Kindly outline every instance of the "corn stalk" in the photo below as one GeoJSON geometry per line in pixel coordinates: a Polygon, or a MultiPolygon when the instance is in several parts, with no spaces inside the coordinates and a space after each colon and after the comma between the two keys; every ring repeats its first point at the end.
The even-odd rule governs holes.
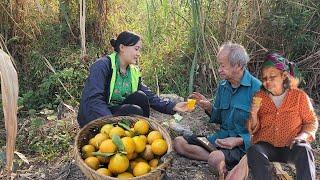
{"type": "Polygon", "coordinates": [[[152,14],[151,13],[155,10],[151,8],[153,7],[149,7],[152,5],[150,5],[148,0],[146,0],[147,16],[147,20],[148,24],[147,29],[148,33],[147,34],[147,39],[150,45],[151,44],[153,43],[153,33],[152,35],[153,29],[153,25],[155,24],[152,24],[152,20],[151,18],[152,14]]]}

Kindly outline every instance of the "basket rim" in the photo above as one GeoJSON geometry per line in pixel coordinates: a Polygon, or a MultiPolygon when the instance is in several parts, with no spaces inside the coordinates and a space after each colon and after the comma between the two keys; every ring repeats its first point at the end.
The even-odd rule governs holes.
{"type": "MultiPolygon", "coordinates": [[[[115,177],[99,175],[96,171],[92,169],[86,164],[81,156],[80,149],[80,142],[79,144],[80,139],[79,139],[82,132],[87,129],[92,127],[95,124],[100,121],[101,123],[111,121],[118,121],[118,119],[128,119],[131,121],[135,121],[132,119],[137,119],[139,118],[147,120],[151,126],[154,126],[162,130],[165,135],[162,136],[166,139],[166,140],[168,144],[168,148],[167,153],[161,156],[167,156],[163,162],[155,169],[146,174],[137,177],[131,178],[129,179],[142,179],[147,178],[157,173],[161,174],[170,163],[173,158],[172,153],[174,152],[173,147],[173,143],[170,135],[166,128],[165,128],[157,122],[156,122],[154,118],[149,117],[145,117],[137,115],[123,116],[113,116],[107,115],[109,116],[104,116],[96,119],[90,122],[83,127],[79,130],[76,136],[74,145],[76,162],[78,166],[84,166],[86,170],[90,172],[90,173],[105,179],[118,179],[115,177]]],[[[82,168],[79,169],[86,175],[82,168]]]]}

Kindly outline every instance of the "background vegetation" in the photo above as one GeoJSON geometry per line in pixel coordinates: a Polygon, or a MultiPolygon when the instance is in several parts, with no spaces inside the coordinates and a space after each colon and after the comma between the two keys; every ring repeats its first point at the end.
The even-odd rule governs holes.
{"type": "MultiPolygon", "coordinates": [[[[143,38],[143,54],[139,62],[142,70],[145,83],[153,90],[163,93],[173,93],[185,97],[191,92],[196,90],[212,97],[219,79],[215,60],[219,45],[227,40],[243,44],[250,54],[251,60],[249,68],[255,75],[259,74],[260,64],[266,52],[276,51],[282,53],[291,60],[295,61],[303,72],[305,82],[301,85],[315,101],[319,103],[320,91],[320,0],[167,0],[86,0],[86,36],[87,56],[81,56],[79,20],[79,0],[1,0],[0,5],[0,46],[13,57],[19,75],[20,95],[19,103],[20,107],[20,117],[29,117],[26,123],[30,129],[23,129],[28,136],[20,137],[20,142],[30,142],[22,144],[20,149],[27,148],[32,152],[40,154],[45,158],[53,158],[55,154],[61,152],[61,148],[67,148],[73,134],[61,120],[50,118],[50,113],[39,113],[45,109],[57,109],[59,104],[64,103],[77,107],[85,79],[88,74],[88,68],[96,59],[104,54],[112,52],[108,41],[124,30],[129,30],[141,34],[143,38]],[[51,124],[55,124],[54,128],[44,129],[51,124]]],[[[3,135],[0,139],[0,148],[4,143],[3,135]]],[[[25,123],[22,119],[20,125],[25,123]]]]}
{"type": "MultiPolygon", "coordinates": [[[[130,30],[143,35],[144,51],[140,62],[145,82],[154,90],[159,89],[161,93],[175,93],[185,97],[192,91],[197,90],[209,95],[213,95],[218,77],[216,71],[215,57],[217,49],[222,42],[231,41],[240,43],[247,47],[252,59],[251,69],[258,75],[259,63],[266,51],[279,51],[302,66],[302,70],[308,83],[304,85],[308,91],[316,90],[319,83],[319,55],[320,3],[316,0],[299,1],[295,0],[263,0],[257,1],[229,0],[209,1],[205,0],[155,1],[150,0],[138,1],[131,0],[127,1],[120,0],[106,1],[87,1],[86,22],[87,58],[81,57],[80,46],[79,13],[79,5],[77,0],[40,1],[5,0],[1,4],[1,25],[0,29],[2,46],[7,48],[15,60],[20,79],[21,104],[27,109],[37,109],[56,105],[61,101],[68,102],[75,106],[78,102],[89,65],[99,56],[111,52],[109,40],[123,30],[130,30]]],[[[312,96],[319,98],[319,92],[313,91],[312,96]]]]}

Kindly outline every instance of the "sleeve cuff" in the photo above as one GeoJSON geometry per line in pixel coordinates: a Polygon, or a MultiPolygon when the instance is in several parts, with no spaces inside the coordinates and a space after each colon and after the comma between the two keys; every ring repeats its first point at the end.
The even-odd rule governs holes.
{"type": "Polygon", "coordinates": [[[206,137],[211,144],[215,144],[215,141],[217,138],[215,134],[211,134],[206,137]]]}
{"type": "Polygon", "coordinates": [[[314,136],[316,136],[316,132],[318,128],[318,122],[317,119],[314,123],[305,125],[302,127],[302,131],[303,131],[309,134],[310,137],[308,138],[312,141],[314,141],[316,137],[314,136]]]}
{"type": "Polygon", "coordinates": [[[171,101],[169,105],[167,107],[167,113],[172,115],[176,113],[177,112],[173,110],[173,109],[177,103],[172,101],[171,101]]]}
{"type": "Polygon", "coordinates": [[[243,141],[244,148],[247,152],[248,147],[249,148],[251,144],[251,135],[248,133],[244,134],[238,134],[242,137],[243,141]]]}
{"type": "Polygon", "coordinates": [[[220,124],[222,123],[220,118],[221,118],[220,114],[220,110],[216,108],[213,106],[211,112],[211,117],[210,115],[209,123],[213,123],[220,124]]]}

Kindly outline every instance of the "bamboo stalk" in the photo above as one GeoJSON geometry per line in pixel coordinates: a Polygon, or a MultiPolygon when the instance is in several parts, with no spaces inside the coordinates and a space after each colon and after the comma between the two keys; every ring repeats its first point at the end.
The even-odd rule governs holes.
{"type": "Polygon", "coordinates": [[[157,71],[155,67],[154,73],[155,71],[156,79],[156,89],[157,87],[156,93],[159,97],[160,95],[160,91],[158,78],[157,71]]]}
{"type": "Polygon", "coordinates": [[[193,40],[196,46],[195,53],[193,58],[192,63],[189,74],[189,81],[188,88],[188,92],[190,95],[193,91],[194,80],[195,78],[194,76],[196,71],[196,67],[198,55],[200,53],[199,50],[202,47],[198,47],[200,46],[200,35],[201,31],[200,22],[200,2],[197,0],[195,1],[191,1],[192,17],[193,25],[192,29],[193,35],[193,40]]]}
{"type": "Polygon", "coordinates": [[[200,43],[196,43],[196,51],[193,58],[191,67],[190,71],[189,78],[188,93],[191,94],[193,92],[194,78],[195,73],[196,69],[197,59],[199,44],[200,43]]]}
{"type": "Polygon", "coordinates": [[[147,16],[147,21],[148,25],[147,28],[148,34],[147,32],[147,37],[149,44],[152,44],[153,42],[152,25],[152,21],[151,16],[152,10],[150,9],[150,5],[148,1],[149,0],[146,0],[147,16]]]}
{"type": "Polygon", "coordinates": [[[86,44],[85,31],[86,15],[86,1],[84,0],[79,0],[80,2],[80,26],[81,42],[81,58],[84,58],[86,55],[86,44]]]}

